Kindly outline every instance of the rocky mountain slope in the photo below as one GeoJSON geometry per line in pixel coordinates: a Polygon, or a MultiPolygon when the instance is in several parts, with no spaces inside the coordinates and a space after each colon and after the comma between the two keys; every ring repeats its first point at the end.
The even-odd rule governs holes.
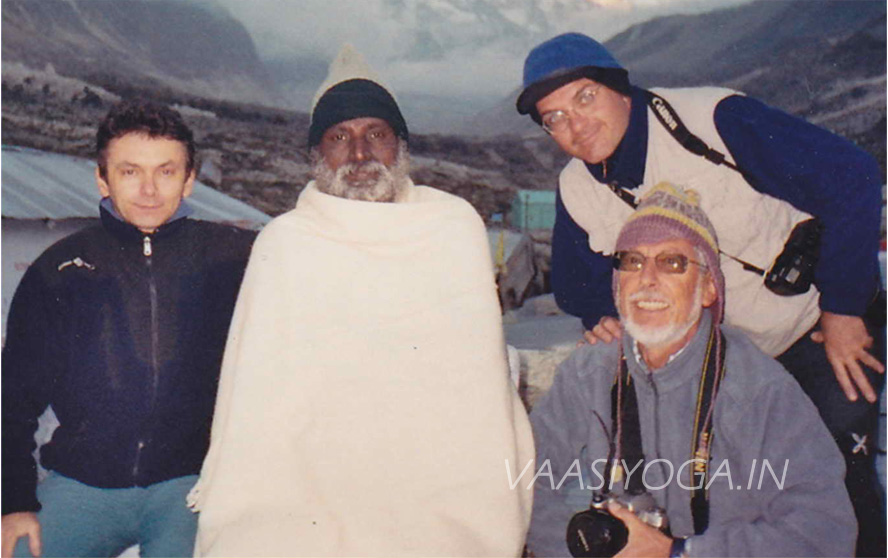
{"type": "Polygon", "coordinates": [[[200,96],[254,103],[273,104],[280,100],[276,87],[256,53],[252,39],[244,27],[224,10],[210,3],[196,3],[173,0],[4,0],[2,12],[2,58],[4,63],[17,62],[38,69],[51,68],[69,77],[77,78],[96,85],[114,87],[117,81],[146,88],[166,88],[200,96]]]}
{"type": "MultiPolygon", "coordinates": [[[[95,126],[110,104],[123,97],[144,95],[178,106],[195,129],[204,162],[204,181],[274,216],[291,208],[310,174],[306,144],[308,116],[302,112],[273,108],[275,91],[244,27],[216,4],[160,0],[7,0],[3,3],[2,54],[2,142],[91,157],[95,126]]],[[[654,84],[657,69],[669,67],[657,48],[699,71],[680,73],[685,85],[700,83],[697,78],[740,88],[840,132],[861,144],[885,163],[885,6],[884,2],[766,1],[712,14],[667,18],[627,30],[609,44],[628,67],[641,83],[654,84]],[[722,54],[713,58],[688,29],[726,28],[722,54]],[[812,8],[796,34],[781,32],[778,40],[770,35],[793,20],[794,10],[812,8]],[[847,15],[842,9],[859,4],[866,9],[847,15]],[[768,48],[753,47],[765,36],[771,41],[768,48]]],[[[514,113],[514,96],[498,108],[472,117],[469,135],[411,134],[414,180],[457,193],[471,201],[485,218],[507,209],[517,188],[553,188],[565,157],[529,120],[514,113]]],[[[479,1],[464,0],[467,9],[479,1]]]]}
{"type": "MultiPolygon", "coordinates": [[[[631,27],[604,43],[630,72],[633,82],[645,86],[672,86],[719,85],[738,89],[852,139],[879,159],[884,169],[886,113],[886,3],[878,0],[760,0],[753,3],[697,15],[678,15],[660,18],[631,27]]],[[[459,128],[464,133],[538,135],[540,130],[527,119],[518,118],[514,110],[517,89],[499,104],[476,115],[471,123],[459,128]]]]}
{"type": "MultiPolygon", "coordinates": [[[[310,178],[309,158],[306,147],[309,120],[306,114],[286,110],[204,98],[164,89],[146,89],[133,85],[117,84],[106,89],[50,71],[32,69],[18,63],[4,63],[2,87],[2,142],[92,158],[96,125],[111,105],[121,98],[142,95],[170,104],[179,110],[194,129],[203,165],[202,181],[271,215],[277,215],[292,208],[300,191],[310,178]]],[[[469,200],[484,217],[506,212],[517,188],[550,188],[565,159],[547,138],[527,139],[515,138],[468,139],[452,136],[411,134],[412,176],[416,182],[433,185],[469,200]]]]}
{"type": "Polygon", "coordinates": [[[833,1],[815,0],[761,0],[752,4],[695,16],[673,16],[636,26],[614,37],[608,45],[632,71],[633,78],[643,85],[684,86],[715,84],[737,89],[843,135],[856,142],[885,163],[886,96],[886,2],[870,0],[833,1]]]}
{"type": "MultiPolygon", "coordinates": [[[[274,90],[243,26],[214,4],[161,0],[9,0],[3,4],[2,59],[2,142],[91,157],[96,125],[112,103],[124,97],[147,96],[176,106],[194,128],[204,164],[203,181],[274,216],[292,208],[310,173],[306,147],[308,115],[267,105],[274,90]]],[[[507,209],[517,188],[551,188],[555,174],[565,160],[545,137],[526,140],[519,138],[472,139],[411,133],[414,180],[454,192],[471,201],[485,218],[507,209]]]]}

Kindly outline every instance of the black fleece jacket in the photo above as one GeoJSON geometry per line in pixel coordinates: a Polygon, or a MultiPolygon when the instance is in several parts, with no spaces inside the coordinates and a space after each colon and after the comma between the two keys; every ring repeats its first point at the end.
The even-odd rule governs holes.
{"type": "Polygon", "coordinates": [[[2,513],[40,510],[36,495],[36,465],[32,455],[38,416],[51,404],[60,423],[50,442],[41,449],[41,463],[47,468],[94,487],[113,488],[144,486],[199,472],[208,444],[220,367],[230,319],[255,232],[181,217],[146,235],[102,208],[102,223],[69,236],[50,247],[29,267],[15,294],[8,317],[6,342],[2,355],[2,513]]]}

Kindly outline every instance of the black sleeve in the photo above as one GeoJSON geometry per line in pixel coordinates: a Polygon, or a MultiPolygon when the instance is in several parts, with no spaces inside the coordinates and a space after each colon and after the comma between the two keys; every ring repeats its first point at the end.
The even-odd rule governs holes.
{"type": "Polygon", "coordinates": [[[556,196],[556,219],[553,231],[551,273],[551,285],[558,306],[565,312],[581,318],[586,329],[592,329],[603,316],[617,316],[612,293],[612,267],[611,260],[600,253],[592,251],[589,246],[588,235],[572,218],[565,208],[559,192],[556,196]]]}
{"type": "Polygon", "coordinates": [[[14,295],[8,316],[5,343],[2,353],[2,514],[25,511],[39,511],[40,505],[36,497],[37,472],[35,458],[31,455],[36,446],[34,439],[39,417],[49,404],[51,390],[59,367],[56,360],[58,339],[58,297],[52,292],[33,264],[25,274],[14,295]]]}

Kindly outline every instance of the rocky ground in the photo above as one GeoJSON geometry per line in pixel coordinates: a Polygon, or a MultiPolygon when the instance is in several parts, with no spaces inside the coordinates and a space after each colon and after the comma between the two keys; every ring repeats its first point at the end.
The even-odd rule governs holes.
{"type": "MultiPolygon", "coordinates": [[[[197,98],[162,90],[147,91],[115,82],[91,84],[59,76],[50,68],[39,72],[13,63],[3,67],[2,94],[2,143],[88,157],[93,157],[95,127],[112,103],[122,97],[144,95],[176,106],[194,129],[202,162],[201,181],[273,216],[292,209],[302,187],[309,181],[310,168],[306,142],[309,120],[306,114],[257,106],[197,98]]],[[[554,189],[558,171],[566,160],[545,136],[522,138],[515,136],[479,139],[438,135],[411,135],[412,177],[418,183],[427,184],[456,194],[470,201],[487,221],[495,213],[505,213],[517,189],[554,189]]]]}

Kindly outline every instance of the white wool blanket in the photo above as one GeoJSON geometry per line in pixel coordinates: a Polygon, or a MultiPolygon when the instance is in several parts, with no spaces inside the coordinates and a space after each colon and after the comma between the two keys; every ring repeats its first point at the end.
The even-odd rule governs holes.
{"type": "Polygon", "coordinates": [[[295,209],[269,222],[255,243],[235,311],[224,359],[210,450],[191,500],[200,513],[197,554],[211,556],[520,556],[531,510],[531,495],[525,484],[510,488],[507,461],[514,477],[533,457],[532,436],[526,413],[509,379],[500,314],[484,224],[466,201],[429,187],[411,186],[405,203],[378,203],[346,200],[320,193],[311,182],[301,195],[295,209]]]}

